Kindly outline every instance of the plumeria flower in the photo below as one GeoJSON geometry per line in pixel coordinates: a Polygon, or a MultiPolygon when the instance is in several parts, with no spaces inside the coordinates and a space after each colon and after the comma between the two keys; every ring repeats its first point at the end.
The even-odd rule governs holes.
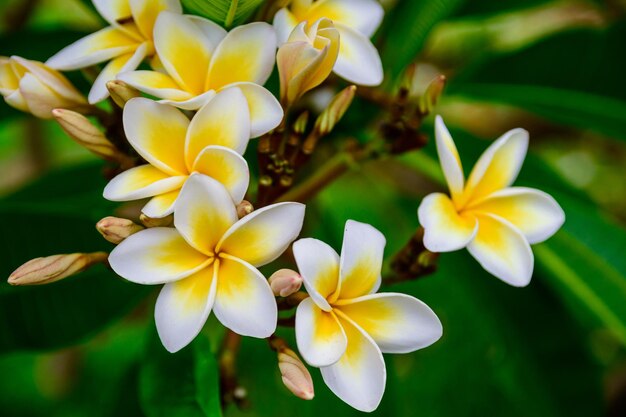
{"type": "Polygon", "coordinates": [[[67,78],[57,71],[50,68],[39,62],[25,59],[17,56],[9,58],[0,56],[0,93],[4,98],[7,104],[19,110],[33,114],[37,117],[47,119],[52,118],[52,110],[58,108],[73,109],[77,110],[86,106],[87,102],[81,93],[71,84],[67,78]]]}
{"type": "Polygon", "coordinates": [[[249,141],[250,121],[245,95],[237,88],[231,88],[218,94],[190,120],[179,109],[144,98],[133,98],[124,106],[123,121],[127,138],[132,147],[149,163],[125,171],[111,180],[104,190],[104,198],[114,201],[127,201],[153,197],[143,208],[143,213],[149,217],[158,218],[171,214],[182,186],[193,172],[201,173],[220,181],[231,195],[231,204],[237,204],[242,201],[249,183],[248,165],[242,155],[249,141]]]}
{"type": "Polygon", "coordinates": [[[166,10],[177,13],[182,13],[182,8],[179,0],[92,0],[95,7],[102,16],[110,25],[64,48],[47,61],[47,65],[58,70],[74,70],[109,61],[96,79],[88,96],[89,102],[93,104],[105,99],[109,94],[105,83],[114,79],[118,73],[136,69],[145,58],[153,56],[155,52],[153,41],[153,28],[157,17],[161,11],[166,10]]]}
{"type": "Polygon", "coordinates": [[[337,396],[356,409],[369,412],[376,409],[382,398],[386,381],[386,367],[381,353],[407,353],[429,346],[442,336],[442,326],[437,316],[427,305],[413,297],[398,293],[376,293],[381,283],[381,270],[385,240],[384,236],[372,226],[349,220],[345,228],[341,257],[328,245],[316,239],[301,239],[293,244],[294,256],[310,297],[301,302],[296,311],[296,337],[298,348],[306,362],[315,367],[320,367],[324,381],[337,396]]]}
{"type": "Polygon", "coordinates": [[[237,27],[228,33],[218,25],[206,19],[167,12],[162,12],[157,19],[154,29],[154,43],[165,72],[147,71],[135,71],[119,74],[119,79],[144,92],[161,99],[165,103],[187,110],[196,110],[212,99],[218,91],[233,87],[239,87],[248,100],[251,117],[251,137],[257,137],[276,127],[282,119],[283,114],[281,106],[271,93],[261,86],[268,80],[274,66],[276,47],[276,36],[272,27],[265,23],[253,23],[237,27]]]}
{"type": "Polygon", "coordinates": [[[427,249],[434,252],[448,252],[467,247],[471,255],[491,274],[513,286],[525,286],[531,281],[534,261],[530,245],[544,241],[554,234],[565,221],[564,211],[551,196],[538,190],[524,187],[511,187],[520,170],[528,148],[528,132],[522,129],[511,130],[495,141],[480,157],[466,183],[458,151],[441,117],[436,118],[436,144],[439,157],[450,192],[451,198],[441,193],[433,193],[424,198],[418,210],[419,220],[425,231],[424,244],[427,249]]]}
{"type": "Polygon", "coordinates": [[[307,26],[312,26],[319,18],[326,18],[332,21],[340,34],[340,50],[338,58],[334,66],[334,72],[341,77],[355,84],[370,86],[379,85],[383,79],[383,69],[378,51],[369,39],[377,31],[385,12],[377,0],[292,0],[290,8],[282,8],[276,13],[273,23],[277,33],[279,44],[286,42],[293,29],[301,22],[307,22],[307,26]]]}
{"type": "Polygon", "coordinates": [[[239,220],[235,208],[226,189],[218,182],[201,174],[194,174],[184,185],[175,209],[174,228],[150,228],[129,236],[110,253],[109,261],[114,271],[127,280],[144,285],[165,284],[158,297],[155,308],[156,326],[163,345],[170,352],[178,351],[190,343],[200,331],[212,310],[223,325],[240,335],[264,338],[270,336],[277,327],[277,304],[267,281],[257,268],[276,259],[298,235],[302,226],[305,209],[304,205],[290,202],[271,205],[258,210],[239,220]]]}
{"type": "Polygon", "coordinates": [[[326,19],[320,19],[307,29],[305,22],[298,24],[291,33],[288,41],[279,48],[277,55],[277,62],[280,78],[280,87],[281,101],[287,106],[297,100],[301,95],[322,83],[331,73],[339,52],[339,33],[330,20],[326,19]]]}

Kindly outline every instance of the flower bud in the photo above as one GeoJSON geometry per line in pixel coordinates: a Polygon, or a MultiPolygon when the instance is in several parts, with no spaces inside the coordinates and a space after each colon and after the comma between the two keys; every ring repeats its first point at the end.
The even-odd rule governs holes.
{"type": "Polygon", "coordinates": [[[285,347],[278,351],[278,363],[283,383],[291,392],[299,398],[306,400],[311,400],[314,396],[314,388],[312,379],[308,370],[296,354],[292,350],[285,347]]]}
{"type": "Polygon", "coordinates": [[[279,48],[277,55],[277,62],[280,78],[280,88],[281,100],[286,107],[297,100],[301,95],[322,83],[330,74],[335,64],[339,51],[339,33],[330,20],[323,18],[316,21],[307,30],[307,22],[302,22],[295,27],[289,37],[288,41],[279,48]]]}
{"type": "Polygon", "coordinates": [[[118,218],[109,216],[102,219],[96,224],[96,228],[101,235],[108,241],[115,244],[118,244],[131,235],[144,229],[144,227],[135,223],[130,220],[122,218],[118,218]]]}
{"type": "Polygon", "coordinates": [[[302,277],[297,272],[290,269],[280,269],[271,275],[269,279],[270,286],[275,296],[287,297],[299,291],[303,282],[302,277]]]}
{"type": "Polygon", "coordinates": [[[136,89],[130,86],[124,82],[120,80],[113,80],[106,83],[106,86],[109,91],[110,95],[113,100],[120,108],[124,108],[126,102],[133,98],[140,96],[140,92],[136,89]]]}
{"type": "Polygon", "coordinates": [[[446,83],[446,78],[444,75],[440,75],[433,79],[422,96],[420,102],[420,110],[422,114],[426,115],[430,113],[434,108],[438,100],[442,93],[446,83]]]}
{"type": "Polygon", "coordinates": [[[141,213],[139,218],[143,225],[148,228],[157,227],[167,227],[173,225],[173,215],[169,215],[165,217],[161,218],[153,218],[149,217],[142,213],[141,213]]]}
{"type": "Polygon", "coordinates": [[[83,95],[72,85],[68,79],[59,72],[48,67],[40,62],[29,60],[16,56],[9,58],[0,56],[0,91],[7,104],[19,110],[30,113],[40,118],[47,119],[52,118],[52,110],[56,108],[81,109],[88,106],[87,102],[83,95]]]}
{"type": "Polygon", "coordinates": [[[320,136],[324,136],[331,132],[344,115],[350,106],[355,95],[356,89],[356,85],[351,85],[340,92],[333,98],[331,102],[316,120],[315,129],[320,136]]]}
{"type": "Polygon", "coordinates": [[[238,216],[240,219],[253,212],[254,208],[252,204],[248,201],[244,200],[236,206],[238,216]]]}
{"type": "Polygon", "coordinates": [[[62,254],[32,259],[21,266],[12,273],[8,279],[8,283],[12,285],[39,285],[52,283],[73,275],[82,271],[95,264],[104,262],[108,259],[108,254],[104,252],[87,253],[62,254]]]}

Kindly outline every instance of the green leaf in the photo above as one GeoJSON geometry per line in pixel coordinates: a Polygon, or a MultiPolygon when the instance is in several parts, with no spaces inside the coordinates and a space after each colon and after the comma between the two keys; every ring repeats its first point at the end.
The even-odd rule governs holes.
{"type": "Polygon", "coordinates": [[[382,51],[383,66],[388,73],[388,80],[392,82],[396,80],[407,66],[417,58],[423,47],[427,37],[434,26],[449,15],[465,1],[463,0],[434,0],[424,1],[402,0],[390,11],[385,27],[388,31],[382,51]]]}
{"type": "Polygon", "coordinates": [[[140,401],[143,410],[147,417],[221,417],[218,370],[216,361],[207,339],[200,335],[188,346],[182,350],[173,354],[166,351],[157,336],[156,328],[152,326],[149,330],[151,334],[150,341],[141,367],[139,379],[140,401]]]}
{"type": "Polygon", "coordinates": [[[264,0],[183,0],[182,2],[184,7],[187,12],[199,15],[207,18],[223,26],[228,29],[242,23],[251,16],[251,15],[264,0]]]}

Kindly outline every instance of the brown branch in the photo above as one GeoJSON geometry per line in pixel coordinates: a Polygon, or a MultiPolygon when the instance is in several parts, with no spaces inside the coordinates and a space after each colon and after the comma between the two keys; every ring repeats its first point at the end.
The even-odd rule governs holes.
{"type": "Polygon", "coordinates": [[[245,408],[248,404],[244,389],[239,384],[237,380],[236,367],[236,360],[241,342],[241,336],[231,330],[227,330],[222,343],[219,361],[221,398],[222,408],[225,408],[229,403],[234,402],[240,408],[245,408]]]}
{"type": "Polygon", "coordinates": [[[416,279],[430,274],[436,271],[437,265],[438,253],[431,252],[426,249],[423,243],[424,230],[420,226],[408,242],[394,257],[391,263],[391,268],[395,275],[386,277],[384,281],[385,284],[393,284],[416,279]]]}

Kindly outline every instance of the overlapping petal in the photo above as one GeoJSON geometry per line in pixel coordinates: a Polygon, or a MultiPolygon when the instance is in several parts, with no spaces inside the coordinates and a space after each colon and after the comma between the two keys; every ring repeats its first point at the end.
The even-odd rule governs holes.
{"type": "Polygon", "coordinates": [[[249,82],[237,82],[225,87],[224,90],[233,87],[240,89],[246,98],[250,116],[250,138],[254,138],[262,135],[277,127],[283,119],[283,111],[282,107],[274,95],[265,88],[257,84],[249,82]]]}
{"type": "Polygon", "coordinates": [[[179,189],[186,180],[187,176],[172,176],[161,171],[151,165],[142,165],[123,172],[115,177],[108,183],[103,192],[104,198],[113,201],[127,201],[150,197],[179,189]]]}
{"type": "Polygon", "coordinates": [[[380,285],[384,247],[386,242],[385,237],[376,229],[368,224],[347,220],[345,227],[340,266],[340,283],[337,295],[342,299],[354,298],[376,292],[380,285]]]}
{"type": "Polygon", "coordinates": [[[135,98],[128,101],[124,109],[123,120],[125,132],[129,142],[138,153],[151,164],[163,171],[172,175],[188,174],[183,155],[186,134],[189,121],[183,113],[172,107],[143,98],[135,98]]]}
{"type": "Polygon", "coordinates": [[[224,38],[215,51],[211,61],[208,77],[208,88],[217,90],[235,82],[250,82],[262,85],[267,81],[273,69],[277,44],[274,28],[266,23],[256,22],[234,28],[224,38]]]}
{"type": "Polygon", "coordinates": [[[305,361],[315,367],[328,366],[338,361],[346,351],[348,341],[345,333],[337,318],[333,312],[327,312],[321,309],[311,298],[307,298],[300,303],[297,307],[295,329],[298,349],[305,361]]]}
{"type": "Polygon", "coordinates": [[[229,194],[222,184],[211,178],[200,174],[191,176],[185,183],[179,195],[175,210],[174,223],[177,229],[187,242],[197,250],[208,255],[212,255],[220,238],[238,219],[235,207],[229,194]]]}
{"type": "Polygon", "coordinates": [[[172,228],[150,228],[131,235],[113,249],[108,259],[112,268],[117,274],[130,281],[141,284],[160,284],[174,281],[187,277],[204,268],[210,263],[210,258],[191,247],[184,239],[179,232],[172,228]]]}
{"type": "Polygon", "coordinates": [[[415,298],[404,294],[394,293],[382,293],[369,295],[349,300],[339,300],[336,305],[338,309],[356,323],[374,340],[383,353],[408,353],[431,345],[441,337],[443,331],[441,323],[436,315],[426,304],[415,298]]]}
{"type": "Polygon", "coordinates": [[[469,203],[476,202],[488,196],[493,192],[509,186],[514,182],[518,175],[526,155],[529,140],[527,131],[523,129],[513,129],[503,135],[492,144],[481,156],[474,167],[467,181],[465,193],[465,198],[469,203]]]}
{"type": "Polygon", "coordinates": [[[478,224],[476,219],[472,213],[467,214],[463,213],[459,214],[449,197],[441,193],[432,193],[423,199],[418,209],[418,215],[419,221],[424,229],[424,237],[423,241],[426,248],[433,252],[447,252],[457,250],[466,246],[474,237],[478,228],[478,224]]]}
{"type": "Polygon", "coordinates": [[[332,295],[338,290],[339,284],[339,267],[340,263],[339,256],[334,249],[324,242],[311,238],[300,239],[293,244],[293,251],[294,257],[308,293],[317,305],[322,309],[329,312],[331,308],[327,300],[332,295]]]}
{"type": "Polygon", "coordinates": [[[148,44],[142,44],[132,53],[121,55],[111,60],[102,70],[94,82],[88,96],[89,103],[94,104],[103,100],[109,96],[109,94],[106,83],[116,78],[117,74],[124,72],[135,70],[147,55],[148,49],[148,44]]]}
{"type": "Polygon", "coordinates": [[[215,298],[217,283],[216,275],[217,269],[211,265],[186,278],[164,285],[158,297],[155,308],[155,318],[157,330],[163,345],[168,351],[174,353],[185,347],[198,335],[205,323],[213,306],[215,298]]]}
{"type": "Polygon", "coordinates": [[[170,100],[176,103],[180,101],[190,100],[194,97],[193,94],[183,90],[181,88],[175,80],[168,75],[154,71],[141,70],[139,71],[120,72],[116,78],[135,88],[153,96],[163,99],[170,100]]]}
{"type": "Polygon", "coordinates": [[[320,18],[327,18],[333,21],[347,26],[359,32],[368,38],[372,36],[380,25],[384,14],[384,10],[378,1],[374,0],[322,0],[314,3],[308,11],[306,15],[309,21],[314,21],[320,18]]]}
{"type": "Polygon", "coordinates": [[[492,215],[485,214],[478,215],[479,227],[476,236],[468,246],[469,252],[481,265],[487,271],[498,278],[511,285],[519,287],[525,286],[530,282],[532,275],[534,258],[529,243],[519,230],[507,221],[492,215]]]}
{"type": "Polygon", "coordinates": [[[441,166],[451,194],[454,201],[458,204],[463,194],[465,183],[462,165],[456,146],[441,116],[437,116],[435,123],[435,133],[437,150],[441,166]]]}
{"type": "Polygon", "coordinates": [[[135,23],[143,36],[147,39],[152,39],[155,22],[160,13],[164,11],[172,12],[177,14],[181,14],[183,10],[181,5],[180,0],[127,0],[130,4],[131,13],[135,23]]]}
{"type": "Polygon", "coordinates": [[[210,177],[221,183],[229,193],[233,201],[238,204],[242,201],[248,188],[249,182],[249,171],[247,162],[243,157],[229,148],[218,146],[207,146],[200,154],[197,158],[192,167],[193,171],[210,177]]]}
{"type": "Polygon", "coordinates": [[[289,245],[299,234],[304,220],[305,206],[299,203],[287,202],[274,204],[257,210],[246,216],[230,228],[224,235],[218,246],[219,251],[244,260],[256,267],[264,265],[276,259],[286,250],[289,245]]]}
{"type": "Polygon", "coordinates": [[[117,24],[118,21],[131,17],[130,0],[91,0],[100,15],[110,24],[117,24]]]}
{"type": "Polygon", "coordinates": [[[386,368],[381,352],[369,335],[348,319],[340,316],[340,321],[347,337],[348,343],[345,353],[340,360],[330,366],[321,368],[322,377],[327,386],[340,398],[355,409],[366,412],[371,412],[377,408],[382,398],[386,383],[386,368]]]}
{"type": "Polygon", "coordinates": [[[279,46],[285,42],[286,42],[293,29],[296,27],[299,22],[297,18],[286,8],[281,8],[275,15],[273,19],[273,25],[276,31],[277,38],[279,46]]]}
{"type": "Polygon", "coordinates": [[[277,305],[272,291],[266,279],[258,270],[248,263],[240,259],[222,254],[220,255],[217,279],[217,292],[214,310],[216,316],[222,324],[237,333],[246,336],[265,338],[270,336],[275,331],[277,323],[277,305]]]}
{"type": "Polygon", "coordinates": [[[366,36],[349,27],[336,22],[335,25],[340,34],[340,52],[334,67],[334,72],[341,77],[349,81],[359,85],[370,86],[376,86],[382,83],[383,79],[383,71],[381,59],[376,48],[366,36]]]}
{"type": "Polygon", "coordinates": [[[173,191],[158,195],[152,198],[142,209],[143,214],[151,218],[162,218],[167,216],[173,213],[175,204],[180,191],[179,189],[173,191]]]}
{"type": "Polygon", "coordinates": [[[229,88],[219,93],[200,109],[189,125],[185,145],[185,158],[188,169],[192,169],[193,165],[201,151],[209,145],[217,145],[226,147],[234,150],[240,154],[244,152],[249,141],[250,127],[250,118],[246,98],[239,88],[229,88]]]}

